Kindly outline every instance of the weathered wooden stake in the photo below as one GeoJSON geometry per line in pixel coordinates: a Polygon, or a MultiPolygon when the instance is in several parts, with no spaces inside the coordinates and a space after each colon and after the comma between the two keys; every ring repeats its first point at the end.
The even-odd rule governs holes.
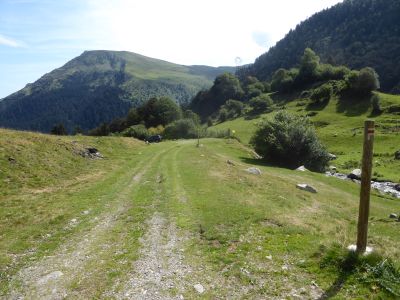
{"type": "Polygon", "coordinates": [[[371,120],[365,121],[363,150],[362,165],[361,186],[360,197],[359,214],[358,223],[357,246],[357,253],[362,253],[366,252],[367,242],[368,225],[370,202],[371,178],[372,169],[373,147],[374,137],[375,123],[371,120]]]}

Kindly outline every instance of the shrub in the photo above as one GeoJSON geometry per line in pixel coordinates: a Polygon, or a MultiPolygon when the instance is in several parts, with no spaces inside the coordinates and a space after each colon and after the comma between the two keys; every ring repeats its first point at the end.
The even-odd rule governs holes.
{"type": "Polygon", "coordinates": [[[229,129],[222,130],[214,129],[207,129],[202,136],[202,137],[217,138],[229,138],[231,135],[231,130],[229,129]]]}
{"type": "Polygon", "coordinates": [[[221,121],[231,118],[233,118],[241,116],[243,109],[244,106],[242,102],[237,100],[234,100],[230,99],[221,107],[220,111],[220,115],[222,110],[224,115],[222,120],[220,116],[220,118],[221,121]]]}
{"type": "Polygon", "coordinates": [[[226,108],[221,108],[219,111],[219,113],[218,118],[220,122],[223,122],[227,120],[229,115],[229,113],[226,108]]]}
{"type": "Polygon", "coordinates": [[[164,132],[165,138],[170,139],[178,139],[182,138],[186,139],[195,138],[198,136],[200,128],[192,119],[182,119],[172,123],[166,127],[164,132]]]}
{"type": "Polygon", "coordinates": [[[267,94],[263,94],[259,96],[252,98],[249,102],[249,104],[252,109],[251,113],[253,114],[260,113],[268,111],[271,111],[271,108],[273,104],[273,102],[269,95],[267,94]]]}
{"type": "Polygon", "coordinates": [[[310,97],[313,102],[326,102],[330,100],[330,99],[333,95],[333,89],[331,84],[327,83],[326,83],[313,90],[311,95],[310,97]]]}
{"type": "Polygon", "coordinates": [[[101,125],[89,131],[88,134],[92,136],[108,136],[110,133],[110,129],[108,124],[106,123],[102,123],[101,125]]]}
{"type": "Polygon", "coordinates": [[[382,113],[382,111],[380,103],[380,99],[379,95],[375,94],[374,94],[371,99],[372,111],[374,114],[378,114],[382,113]]]}
{"type": "Polygon", "coordinates": [[[61,123],[56,125],[55,125],[50,132],[51,134],[56,135],[66,135],[68,134],[63,124],[61,123]]]}
{"type": "Polygon", "coordinates": [[[274,74],[272,78],[271,86],[271,90],[275,91],[286,92],[290,91],[293,87],[295,80],[299,74],[299,70],[294,68],[294,69],[289,70],[283,69],[282,68],[277,70],[274,74]]]}
{"type": "Polygon", "coordinates": [[[165,128],[161,125],[156,126],[158,127],[152,127],[148,128],[148,133],[150,136],[155,135],[163,135],[165,128]]]}
{"type": "Polygon", "coordinates": [[[259,128],[251,139],[250,144],[255,147],[255,151],[261,155],[267,161],[275,163],[286,167],[295,168],[301,165],[305,165],[309,169],[315,171],[324,171],[329,161],[328,153],[324,147],[319,141],[314,128],[307,118],[295,116],[290,114],[285,111],[280,111],[275,116],[273,120],[262,123],[259,128]]]}
{"type": "Polygon", "coordinates": [[[379,89],[380,85],[379,81],[379,77],[375,70],[369,67],[367,67],[355,72],[354,70],[350,72],[345,76],[345,80],[347,85],[347,92],[358,95],[368,95],[373,91],[379,89]]]}
{"type": "Polygon", "coordinates": [[[148,131],[144,125],[142,124],[138,124],[140,125],[134,125],[126,129],[122,132],[122,135],[126,137],[133,137],[142,140],[144,140],[150,135],[148,131]]]}

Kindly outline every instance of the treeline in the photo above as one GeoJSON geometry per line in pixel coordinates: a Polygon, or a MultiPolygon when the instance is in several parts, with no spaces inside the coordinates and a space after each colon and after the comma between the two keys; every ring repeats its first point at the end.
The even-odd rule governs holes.
{"type": "Polygon", "coordinates": [[[321,63],[318,55],[311,48],[306,48],[297,66],[290,69],[281,68],[275,71],[271,80],[262,82],[253,76],[248,76],[240,80],[232,74],[225,74],[218,76],[209,90],[199,92],[191,102],[190,109],[199,114],[203,122],[220,122],[241,116],[250,117],[273,110],[275,106],[271,98],[274,93],[284,94],[299,93],[303,98],[307,98],[314,102],[321,102],[328,101],[335,95],[344,101],[350,96],[361,101],[370,100],[373,91],[380,88],[379,76],[373,68],[367,67],[357,70],[352,70],[345,66],[336,66],[321,63]]]}
{"type": "Polygon", "coordinates": [[[329,9],[323,10],[301,23],[267,52],[256,59],[254,64],[241,69],[238,73],[238,77],[254,76],[262,80],[271,80],[274,73],[277,69],[283,68],[288,69],[296,65],[299,61],[305,48],[309,47],[319,54],[323,62],[334,66],[345,65],[353,69],[359,69],[369,66],[375,69],[380,75],[382,92],[400,93],[400,65],[398,61],[400,54],[400,0],[346,0],[329,9]]]}
{"type": "MultiPolygon", "coordinates": [[[[259,81],[256,77],[250,76],[240,79],[229,72],[216,77],[213,85],[210,89],[201,91],[194,97],[189,105],[180,105],[168,97],[154,97],[137,108],[131,108],[124,117],[115,118],[109,122],[104,122],[99,126],[89,131],[89,135],[105,136],[110,135],[119,135],[145,139],[152,135],[163,135],[167,138],[192,138],[209,135],[226,136],[230,133],[207,133],[206,128],[218,122],[222,122],[242,116],[249,118],[280,108],[272,99],[272,95],[289,95],[295,93],[309,99],[311,103],[326,103],[334,96],[345,102],[349,97],[363,101],[371,101],[372,91],[377,90],[380,85],[378,75],[373,68],[368,67],[357,70],[352,70],[347,67],[321,63],[318,55],[311,48],[306,48],[297,66],[290,69],[279,68],[273,75],[271,81],[259,81]]],[[[376,113],[380,112],[379,99],[375,97],[371,102],[376,113]]],[[[59,128],[53,128],[53,133],[60,132],[59,128]]],[[[75,128],[74,133],[81,132],[80,128],[75,128]]]]}
{"type": "Polygon", "coordinates": [[[144,140],[153,135],[161,135],[167,139],[178,139],[183,138],[187,139],[201,137],[230,137],[230,131],[224,131],[208,130],[206,125],[202,125],[199,116],[189,109],[182,107],[169,97],[159,97],[157,98],[152,98],[139,107],[130,109],[128,113],[125,117],[115,119],[109,123],[103,123],[99,126],[88,132],[89,135],[98,136],[103,136],[114,135],[128,137],[132,137],[144,140]]]}

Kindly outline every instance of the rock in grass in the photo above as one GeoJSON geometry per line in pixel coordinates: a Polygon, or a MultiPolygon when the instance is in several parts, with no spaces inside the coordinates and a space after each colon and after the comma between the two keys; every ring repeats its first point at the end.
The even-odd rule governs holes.
{"type": "Polygon", "coordinates": [[[355,179],[360,180],[361,178],[361,169],[354,169],[351,173],[346,176],[351,179],[355,179]]]}
{"type": "Polygon", "coordinates": [[[336,160],[337,158],[337,156],[331,153],[328,153],[328,156],[330,160],[336,160]]]}
{"type": "Polygon", "coordinates": [[[194,284],[194,289],[200,294],[201,294],[205,291],[204,287],[200,284],[196,284],[195,286],[194,284]]]}
{"type": "Polygon", "coordinates": [[[257,175],[261,175],[262,174],[260,169],[255,167],[251,167],[245,170],[247,171],[247,172],[251,174],[257,175]]]}
{"type": "Polygon", "coordinates": [[[228,159],[226,163],[229,165],[235,166],[235,163],[232,161],[228,159]]]}
{"type": "Polygon", "coordinates": [[[389,217],[389,218],[393,219],[397,219],[398,217],[398,215],[394,213],[391,213],[389,217]]]}
{"type": "Polygon", "coordinates": [[[296,169],[298,171],[302,171],[303,172],[308,171],[307,167],[306,169],[305,166],[301,166],[296,169]]]}
{"type": "Polygon", "coordinates": [[[313,187],[307,184],[298,184],[295,186],[299,189],[309,192],[313,193],[317,193],[317,190],[313,187]]]}
{"type": "Polygon", "coordinates": [[[396,184],[394,187],[395,190],[400,191],[400,184],[396,184]]]}

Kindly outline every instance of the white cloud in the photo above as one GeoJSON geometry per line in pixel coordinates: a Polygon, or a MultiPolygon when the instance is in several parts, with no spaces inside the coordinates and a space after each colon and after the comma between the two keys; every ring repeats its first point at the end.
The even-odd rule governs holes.
{"type": "Polygon", "coordinates": [[[0,35],[0,45],[2,45],[12,47],[22,47],[22,43],[18,42],[17,41],[10,38],[3,36],[5,35],[0,35]]]}
{"type": "Polygon", "coordinates": [[[339,2],[339,0],[305,0],[301,1],[283,0],[278,1],[266,0],[218,0],[206,0],[198,1],[176,0],[163,1],[159,0],[88,0],[89,10],[84,18],[86,34],[96,38],[96,46],[106,49],[134,51],[149,56],[184,64],[234,65],[236,57],[241,57],[244,63],[249,63],[266,51],[300,22],[316,12],[339,2]],[[269,39],[263,41],[263,37],[269,39]]]}

